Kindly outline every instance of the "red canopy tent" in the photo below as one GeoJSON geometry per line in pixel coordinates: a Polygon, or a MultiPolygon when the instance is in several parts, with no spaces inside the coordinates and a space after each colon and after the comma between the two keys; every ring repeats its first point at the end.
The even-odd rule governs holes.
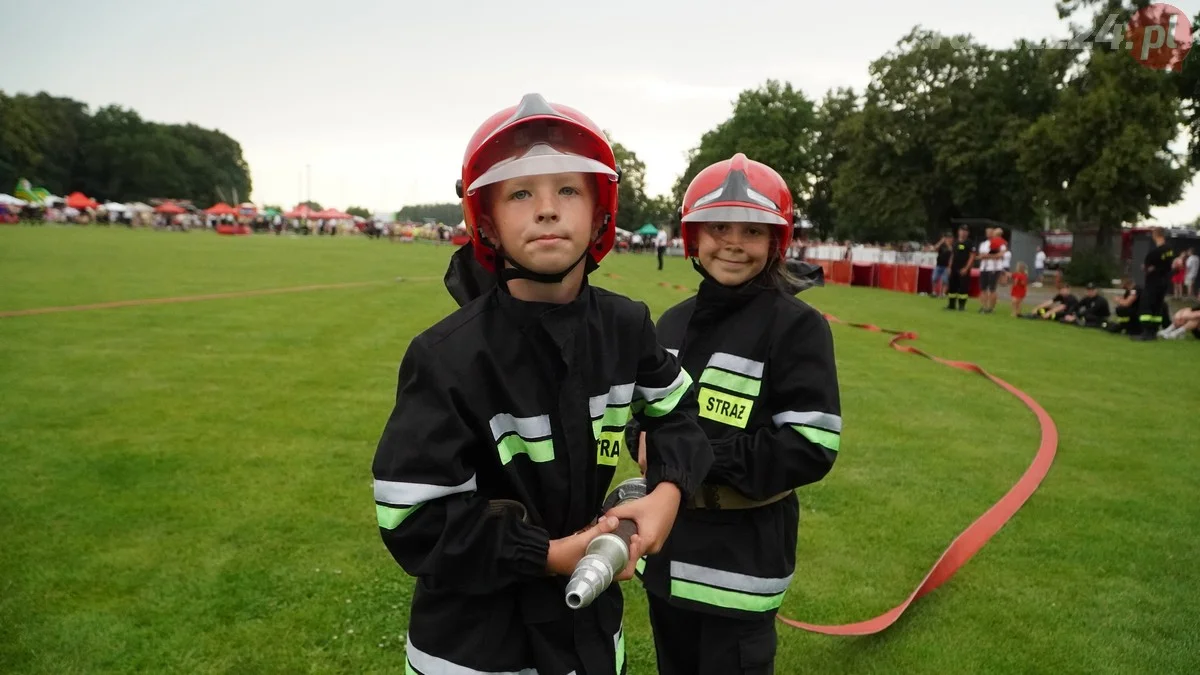
{"type": "Polygon", "coordinates": [[[310,219],[320,217],[310,207],[304,204],[301,204],[290,211],[284,214],[284,217],[291,219],[310,219]]]}
{"type": "Polygon", "coordinates": [[[235,208],[223,202],[221,202],[210,207],[203,212],[209,215],[223,216],[234,215],[238,215],[238,210],[235,208]]]}
{"type": "Polygon", "coordinates": [[[310,216],[313,218],[331,220],[344,220],[353,218],[350,214],[332,208],[328,208],[314,213],[310,216]]]}
{"type": "Polygon", "coordinates": [[[67,207],[78,209],[98,208],[99,204],[94,199],[87,197],[81,192],[76,191],[65,198],[65,203],[67,207]]]}
{"type": "Polygon", "coordinates": [[[186,213],[186,209],[172,202],[164,202],[155,208],[155,212],[170,215],[177,215],[186,213]]]}

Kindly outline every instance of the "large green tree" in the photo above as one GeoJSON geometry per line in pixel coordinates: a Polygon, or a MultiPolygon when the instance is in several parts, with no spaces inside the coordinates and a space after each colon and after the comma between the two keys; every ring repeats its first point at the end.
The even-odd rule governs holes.
{"type": "Polygon", "coordinates": [[[453,202],[449,203],[417,204],[403,207],[394,215],[397,221],[408,221],[420,223],[427,219],[431,219],[442,224],[457,225],[463,218],[461,202],[453,202]]]}
{"type": "MultiPolygon", "coordinates": [[[[1064,0],[1056,3],[1060,18],[1082,19],[1086,25],[1076,33],[1088,38],[1088,43],[1099,49],[1112,49],[1111,33],[1121,34],[1133,13],[1154,4],[1151,0],[1064,0]]],[[[1182,60],[1180,70],[1162,74],[1174,82],[1183,107],[1189,140],[1189,161],[1193,172],[1200,171],[1200,59],[1193,53],[1182,60]]],[[[1190,20],[1193,39],[1191,52],[1200,51],[1200,10],[1190,20]]]]}
{"type": "Polygon", "coordinates": [[[845,154],[832,179],[833,207],[838,215],[838,232],[862,240],[890,241],[931,237],[960,217],[988,218],[1025,226],[1035,219],[1034,193],[1017,170],[1022,133],[1039,117],[1053,109],[1062,80],[1072,61],[1071,53],[1021,41],[1009,49],[993,50],[975,42],[968,36],[947,36],[915,29],[899,42],[896,49],[873,62],[862,110],[840,124],[834,137],[845,154]]]}
{"type": "Polygon", "coordinates": [[[1169,146],[1179,135],[1184,118],[1175,83],[1161,73],[1145,69],[1126,54],[1098,48],[1089,53],[1086,68],[1068,83],[1053,114],[1044,116],[1023,135],[1020,167],[1041,198],[1079,227],[1099,227],[1103,237],[1123,224],[1149,215],[1150,208],[1177,202],[1191,173],[1183,157],[1175,156],[1169,146]]]}
{"type": "Polygon", "coordinates": [[[688,166],[674,186],[673,195],[675,203],[681,203],[683,195],[691,181],[702,169],[714,163],[731,158],[736,153],[744,153],[748,158],[765,163],[778,171],[788,184],[801,211],[814,186],[816,114],[812,101],[789,83],[768,80],[763,86],[739,93],[731,117],[703,135],[698,145],[690,151],[688,166]]]}
{"type": "Polygon", "coordinates": [[[844,143],[845,135],[839,138],[838,131],[858,110],[857,96],[853,90],[847,87],[828,92],[816,110],[816,133],[813,145],[814,175],[811,192],[801,214],[813,224],[817,235],[822,238],[830,236],[837,231],[837,212],[833,202],[833,183],[848,155],[848,149],[844,143]]]}
{"type": "Polygon", "coordinates": [[[612,142],[613,152],[621,174],[620,182],[618,186],[618,209],[616,225],[620,230],[633,231],[644,225],[644,209],[646,200],[645,187],[645,176],[646,166],[635,153],[618,142],[612,142]]]}
{"type": "Polygon", "coordinates": [[[204,207],[219,200],[222,193],[248,199],[252,188],[248,170],[239,143],[221,132],[192,125],[167,125],[144,121],[135,112],[110,105],[91,114],[83,103],[46,94],[6,96],[0,91],[0,186],[11,186],[21,177],[58,195],[77,190],[101,200],[132,201],[159,198],[188,199],[204,207]]]}

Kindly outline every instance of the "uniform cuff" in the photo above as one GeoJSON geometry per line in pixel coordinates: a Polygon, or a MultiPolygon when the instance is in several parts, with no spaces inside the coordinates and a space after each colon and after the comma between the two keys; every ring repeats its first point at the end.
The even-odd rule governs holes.
{"type": "Polygon", "coordinates": [[[681,503],[690,500],[696,488],[696,483],[690,473],[681,467],[677,467],[658,465],[652,465],[647,468],[646,479],[648,492],[652,492],[659,484],[665,482],[675,484],[681,492],[681,503]]]}
{"type": "Polygon", "coordinates": [[[548,532],[541,528],[529,525],[521,524],[514,534],[513,540],[512,561],[514,570],[519,576],[538,577],[544,577],[546,572],[549,544],[548,532]]]}

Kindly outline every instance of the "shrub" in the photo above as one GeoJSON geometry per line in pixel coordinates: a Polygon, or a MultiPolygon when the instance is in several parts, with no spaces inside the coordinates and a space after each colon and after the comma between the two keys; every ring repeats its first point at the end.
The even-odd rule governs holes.
{"type": "Polygon", "coordinates": [[[1064,279],[1073,286],[1081,286],[1091,282],[1107,288],[1120,273],[1118,265],[1111,257],[1094,250],[1073,251],[1071,260],[1067,265],[1064,271],[1064,279]]]}

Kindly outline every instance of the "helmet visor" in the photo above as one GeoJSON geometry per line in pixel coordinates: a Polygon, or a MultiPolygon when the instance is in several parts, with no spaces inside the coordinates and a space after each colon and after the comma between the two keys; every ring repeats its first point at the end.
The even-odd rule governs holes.
{"type": "Polygon", "coordinates": [[[734,223],[738,222],[774,225],[791,225],[783,217],[773,212],[748,206],[730,204],[728,205],[719,205],[695,210],[682,217],[681,222],[723,222],[734,223]]]}
{"type": "Polygon", "coordinates": [[[472,194],[482,187],[511,179],[530,176],[564,173],[588,173],[605,175],[615,182],[618,174],[605,164],[599,161],[582,155],[561,151],[546,142],[540,142],[530,146],[520,155],[501,160],[493,165],[470,184],[467,189],[467,194],[472,194]]]}

